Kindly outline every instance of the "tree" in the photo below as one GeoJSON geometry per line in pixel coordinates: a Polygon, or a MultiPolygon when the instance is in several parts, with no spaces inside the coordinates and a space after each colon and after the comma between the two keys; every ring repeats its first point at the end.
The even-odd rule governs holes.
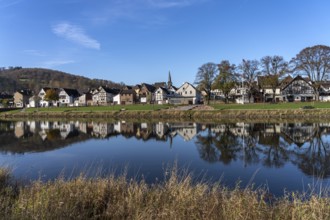
{"type": "Polygon", "coordinates": [[[214,90],[216,88],[217,88],[221,90],[225,97],[225,103],[228,103],[228,100],[230,92],[236,85],[236,81],[235,70],[236,69],[235,65],[231,65],[229,61],[225,60],[224,60],[219,64],[218,65],[219,74],[216,78],[212,86],[214,90]]]}
{"type": "Polygon", "coordinates": [[[54,89],[51,89],[47,90],[45,95],[44,98],[46,101],[55,101],[59,100],[59,96],[58,92],[54,89]]]}
{"type": "Polygon", "coordinates": [[[314,93],[318,101],[319,99],[319,91],[321,82],[329,75],[330,71],[330,47],[323,45],[317,45],[312,47],[307,47],[298,53],[295,58],[292,59],[291,62],[294,72],[303,74],[308,76],[313,83],[314,93]]]}
{"type": "Polygon", "coordinates": [[[263,71],[264,77],[261,78],[260,83],[261,87],[265,88],[267,86],[271,88],[273,93],[272,95],[273,95],[272,101],[275,102],[275,98],[276,88],[280,85],[279,78],[282,76],[287,72],[288,66],[288,62],[286,62],[282,56],[278,56],[277,55],[273,56],[266,56],[261,59],[262,73],[263,71]]]}
{"type": "Polygon", "coordinates": [[[259,69],[260,64],[259,61],[255,60],[245,60],[243,59],[241,64],[237,67],[240,69],[245,85],[246,84],[248,91],[248,95],[249,103],[251,98],[251,97],[255,88],[255,83],[257,79],[258,75],[259,77],[261,73],[259,69]]]}
{"type": "Polygon", "coordinates": [[[212,85],[216,76],[217,72],[217,65],[213,63],[207,63],[199,67],[198,71],[196,75],[195,84],[197,84],[200,89],[204,89],[207,94],[207,103],[209,104],[211,93],[212,85]]]}

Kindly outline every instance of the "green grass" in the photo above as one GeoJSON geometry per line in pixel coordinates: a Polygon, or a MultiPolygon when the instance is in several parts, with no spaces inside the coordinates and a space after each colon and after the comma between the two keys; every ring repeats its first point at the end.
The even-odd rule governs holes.
{"type": "Polygon", "coordinates": [[[276,109],[274,110],[285,109],[299,109],[305,106],[312,106],[312,107],[320,109],[325,108],[330,108],[330,103],[326,102],[295,102],[293,103],[274,103],[276,104],[268,103],[263,103],[243,104],[218,104],[210,105],[213,107],[218,110],[232,109],[235,110],[243,110],[248,109],[261,110],[276,109]]]}
{"type": "MultiPolygon", "coordinates": [[[[140,104],[137,104],[133,105],[125,105],[105,106],[97,106],[77,107],[56,107],[36,108],[28,108],[24,109],[24,112],[28,113],[37,112],[98,112],[117,111],[123,110],[130,111],[151,111],[163,109],[166,109],[172,106],[170,105],[154,105],[148,104],[144,105],[140,104]]],[[[5,112],[8,113],[17,113],[22,111],[20,110],[13,110],[15,111],[5,112]]]]}
{"type": "MultiPolygon", "coordinates": [[[[83,175],[71,180],[58,179],[50,182],[45,182],[36,181],[26,186],[16,186],[9,181],[8,171],[0,172],[0,219],[7,219],[230,219],[256,220],[261,219],[314,219],[323,220],[330,218],[330,197],[312,194],[296,193],[287,194],[280,198],[274,198],[264,189],[255,189],[251,187],[244,189],[238,188],[230,189],[218,184],[210,184],[203,182],[193,182],[191,176],[183,172],[178,172],[176,168],[165,171],[166,180],[149,186],[143,181],[127,179],[125,175],[117,177],[112,175],[106,178],[87,179],[83,175]]],[[[324,195],[329,195],[327,190],[324,195]]]]}

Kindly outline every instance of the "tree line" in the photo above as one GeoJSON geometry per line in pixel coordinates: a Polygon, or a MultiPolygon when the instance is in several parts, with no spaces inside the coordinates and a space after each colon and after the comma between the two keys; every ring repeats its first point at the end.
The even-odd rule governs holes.
{"type": "Polygon", "coordinates": [[[209,104],[211,96],[211,90],[218,89],[223,93],[226,103],[228,103],[230,91],[241,83],[247,90],[247,94],[249,99],[255,95],[259,89],[258,87],[263,88],[267,87],[272,89],[273,93],[273,102],[275,99],[275,89],[279,86],[281,78],[287,74],[298,75],[302,75],[308,77],[311,81],[316,99],[319,100],[319,96],[321,84],[326,80],[330,72],[330,47],[325,45],[316,45],[311,47],[307,47],[302,50],[293,58],[289,61],[286,61],[282,56],[276,55],[270,56],[268,55],[263,57],[259,60],[248,60],[242,59],[241,63],[237,65],[231,63],[227,60],[223,60],[218,64],[211,62],[206,63],[199,67],[196,75],[195,84],[207,93],[207,100],[209,104]]]}

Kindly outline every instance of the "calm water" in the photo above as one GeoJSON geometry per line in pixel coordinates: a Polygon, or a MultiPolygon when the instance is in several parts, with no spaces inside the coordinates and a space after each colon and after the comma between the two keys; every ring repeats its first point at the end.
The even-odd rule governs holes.
{"type": "Polygon", "coordinates": [[[310,188],[329,186],[330,180],[330,123],[237,123],[215,124],[180,123],[131,123],[123,121],[111,123],[68,121],[32,121],[10,122],[0,121],[0,165],[13,167],[13,173],[16,178],[27,180],[41,179],[46,180],[55,178],[61,175],[68,177],[74,177],[84,170],[89,176],[106,175],[110,172],[121,173],[127,168],[128,177],[143,178],[149,183],[160,181],[164,178],[164,171],[166,167],[177,163],[179,168],[185,168],[192,172],[196,180],[217,181],[221,179],[222,183],[232,187],[240,180],[242,188],[253,182],[257,186],[267,186],[271,192],[279,196],[285,191],[306,191],[310,188]]]}

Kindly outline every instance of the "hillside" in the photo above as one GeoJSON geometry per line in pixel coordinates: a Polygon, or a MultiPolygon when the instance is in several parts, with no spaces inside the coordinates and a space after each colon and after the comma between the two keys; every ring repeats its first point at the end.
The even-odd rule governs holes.
{"type": "Polygon", "coordinates": [[[19,89],[30,89],[36,92],[40,90],[43,87],[71,88],[77,89],[81,92],[88,90],[88,88],[96,88],[101,85],[118,88],[120,87],[120,84],[111,81],[98,79],[92,79],[85,77],[74,75],[67,73],[49,69],[35,68],[14,68],[10,69],[0,69],[0,92],[6,91],[12,93],[19,89]]]}

